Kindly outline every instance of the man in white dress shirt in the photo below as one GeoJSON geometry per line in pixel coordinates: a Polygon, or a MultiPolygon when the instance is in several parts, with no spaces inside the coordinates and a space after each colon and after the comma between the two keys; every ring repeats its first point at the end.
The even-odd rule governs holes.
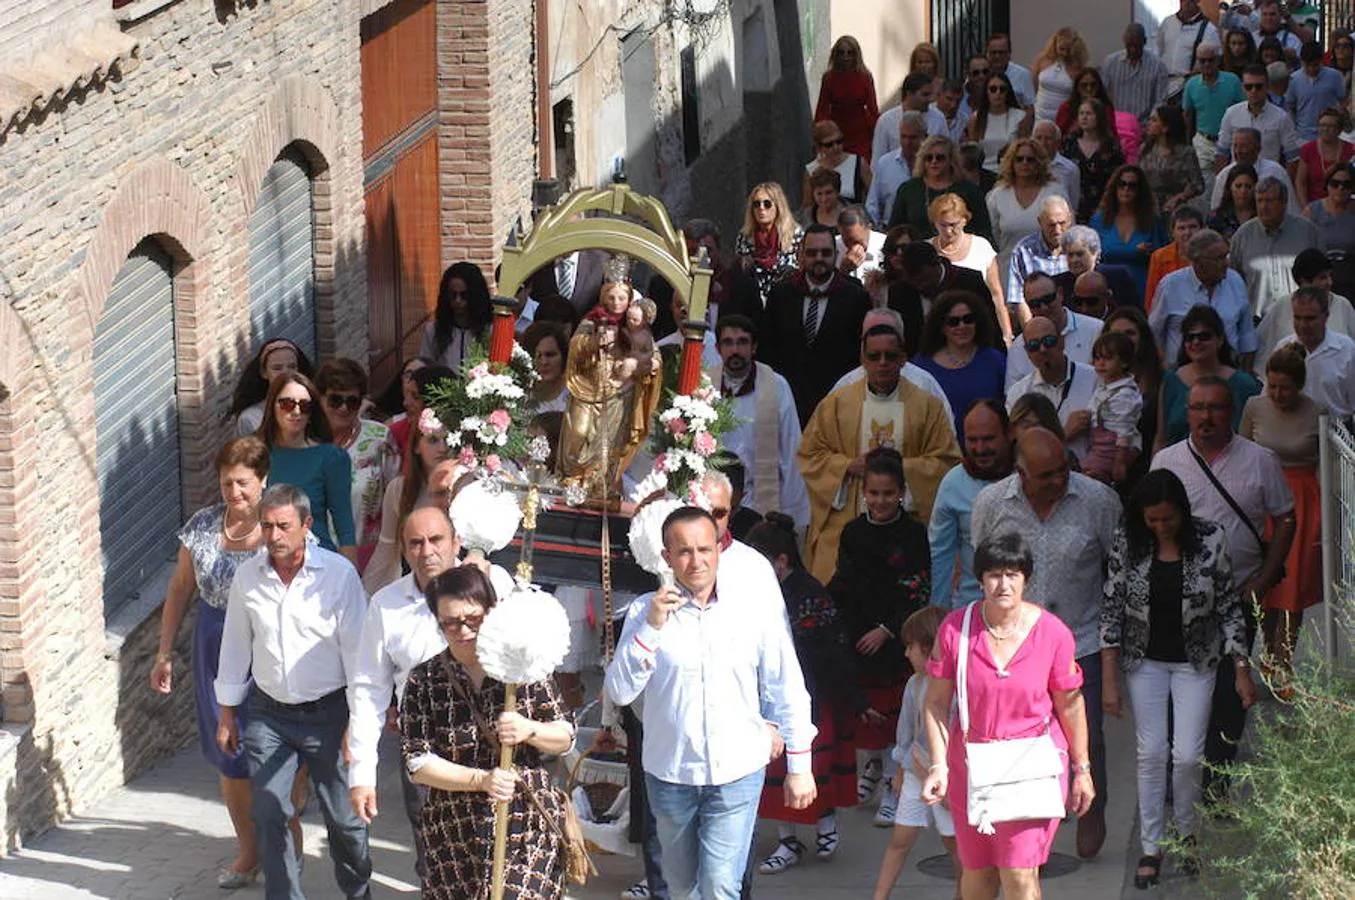
{"type": "Polygon", "coordinates": [[[993,74],[1005,74],[1011,83],[1020,104],[1026,111],[1028,120],[1032,114],[1036,92],[1030,71],[1022,66],[1011,61],[1012,53],[1010,37],[1002,33],[995,33],[988,37],[985,54],[993,74]]]}
{"type": "Polygon", "coordinates": [[[1043,395],[1053,404],[1065,431],[1068,447],[1080,460],[1087,451],[1086,433],[1091,420],[1088,412],[1097,381],[1095,370],[1088,364],[1076,362],[1065,353],[1065,337],[1050,319],[1036,315],[1027,325],[1018,341],[1034,366],[1031,372],[1018,380],[1007,389],[1006,404],[1009,412],[1020,397],[1028,393],[1043,395]]]}
{"type": "MultiPolygon", "coordinates": [[[[414,509],[404,521],[401,538],[403,556],[412,571],[376,593],[370,601],[362,627],[355,668],[348,686],[349,706],[349,748],[352,760],[349,777],[349,800],[357,816],[368,824],[378,813],[376,790],[379,739],[388,714],[398,708],[410,670],[446,649],[445,638],[425,600],[424,589],[435,576],[457,566],[461,543],[444,508],[431,506],[414,509]]],[[[426,791],[410,781],[404,766],[400,766],[405,808],[413,830],[416,859],[415,868],[422,879],[425,873],[420,818],[426,791]]],[[[513,588],[512,578],[497,565],[489,573],[495,590],[502,597],[513,588]]]]}
{"type": "Polygon", "coordinates": [[[1304,287],[1295,292],[1292,301],[1293,334],[1280,341],[1279,346],[1296,340],[1306,348],[1306,375],[1303,392],[1329,411],[1332,416],[1344,419],[1355,413],[1355,340],[1327,327],[1329,312],[1329,293],[1317,287],[1304,287]]]}
{"type": "Polygon", "coordinates": [[[1202,43],[1222,44],[1217,28],[1201,12],[1199,0],[1181,0],[1178,12],[1168,16],[1162,21],[1157,31],[1156,39],[1158,55],[1166,65],[1169,74],[1168,95],[1180,93],[1186,78],[1193,70],[1195,51],[1202,43]]]}
{"type": "Polygon", "coordinates": [[[1286,110],[1269,101],[1268,93],[1270,80],[1264,66],[1254,63],[1243,68],[1242,85],[1247,100],[1229,107],[1221,119],[1215,166],[1220,172],[1231,157],[1232,137],[1235,130],[1244,127],[1254,128],[1260,136],[1260,156],[1287,165],[1297,162],[1300,143],[1294,121],[1286,110]]]}
{"type": "Polygon", "coordinates": [[[810,716],[810,703],[786,619],[765,614],[780,589],[770,568],[757,568],[738,562],[722,566],[717,523],[705,510],[686,506],[671,513],[663,524],[664,559],[673,570],[675,584],[637,598],[628,611],[615,656],[605,675],[605,690],[614,703],[627,706],[644,694],[642,766],[662,851],[664,875],[675,899],[730,900],[738,898],[757,815],[765,768],[774,750],[763,713],[779,726],[786,754],[785,802],[791,809],[806,809],[817,795],[809,754],[816,731],[810,716]]]}
{"type": "Polygon", "coordinates": [[[307,541],[312,519],[308,496],[296,487],[282,483],[267,488],[260,499],[260,523],[265,550],[240,564],[230,590],[214,690],[222,711],[217,738],[224,752],[233,753],[241,742],[234,710],[248,701],[250,714],[242,742],[249,762],[254,822],[260,847],[267,900],[301,900],[299,860],[287,824],[295,812],[290,794],[299,765],[306,763],[328,831],[328,843],[342,897],[370,899],[371,864],[367,828],[348,803],[346,730],[348,725],[347,682],[354,671],[366,604],[365,593],[355,568],[343,557],[307,541]]]}
{"type": "Polygon", "coordinates": [[[716,327],[717,346],[722,362],[709,372],[713,384],[731,401],[739,425],[722,437],[724,447],[741,459],[746,472],[745,496],[751,500],[749,506],[761,513],[780,511],[792,517],[801,530],[809,525],[809,501],[796,459],[801,437],[801,429],[793,396],[788,382],[771,367],[756,361],[757,329],[753,320],[741,315],[722,317],[716,327]]]}
{"type": "Polygon", "coordinates": [[[901,88],[901,102],[883,112],[877,121],[873,135],[871,165],[872,171],[885,155],[898,147],[898,125],[906,111],[916,111],[924,117],[927,135],[946,135],[947,131],[945,116],[940,112],[931,108],[938,82],[933,77],[920,72],[913,72],[906,77],[901,88]]]}

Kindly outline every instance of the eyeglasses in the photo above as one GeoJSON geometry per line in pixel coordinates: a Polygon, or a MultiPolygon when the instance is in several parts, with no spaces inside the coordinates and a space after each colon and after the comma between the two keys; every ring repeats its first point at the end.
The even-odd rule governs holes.
{"type": "Polygon", "coordinates": [[[486,617],[483,613],[464,617],[451,617],[438,619],[438,625],[444,631],[454,631],[462,628],[476,633],[486,617]]]}
{"type": "Polygon", "coordinates": [[[898,361],[904,355],[898,351],[868,351],[864,353],[865,359],[869,362],[875,363],[882,362],[891,362],[898,361]]]}
{"type": "Polygon", "coordinates": [[[751,204],[753,208],[760,209],[769,209],[774,208],[775,205],[773,201],[769,199],[754,199],[751,204]]]}
{"type": "Polygon", "coordinates": [[[948,327],[957,327],[963,325],[974,325],[976,321],[976,317],[972,313],[962,314],[963,315],[949,316],[944,320],[944,324],[948,327]]]}
{"type": "Polygon", "coordinates": [[[1246,91],[1261,90],[1266,90],[1266,85],[1263,83],[1244,83],[1242,88],[1246,91]]]}
{"type": "Polygon", "coordinates": [[[1195,403],[1186,405],[1187,410],[1191,412],[1215,414],[1229,412],[1231,408],[1230,404],[1220,403],[1195,403]]]}
{"type": "Polygon", "coordinates": [[[1027,305],[1032,309],[1040,309],[1051,305],[1056,301],[1057,297],[1056,292],[1051,294],[1037,297],[1027,295],[1026,300],[1027,305]]]}
{"type": "Polygon", "coordinates": [[[346,408],[355,411],[360,408],[362,402],[362,398],[359,394],[346,395],[330,393],[326,395],[326,403],[330,409],[338,410],[346,408]]]}
{"type": "Polygon", "coordinates": [[[842,145],[844,141],[842,137],[831,139],[819,142],[818,146],[825,148],[842,145]]]}
{"type": "Polygon", "coordinates": [[[730,514],[731,510],[727,507],[713,507],[710,511],[712,517],[718,521],[727,518],[730,514]]]}
{"type": "Polygon", "coordinates": [[[1183,343],[1189,344],[1191,343],[1208,342],[1214,340],[1214,334],[1209,331],[1193,331],[1183,335],[1183,343]]]}
{"type": "Polygon", "coordinates": [[[312,401],[306,398],[300,399],[289,397],[278,397],[276,400],[276,406],[288,414],[298,410],[304,415],[309,415],[312,405],[312,401]]]}
{"type": "Polygon", "coordinates": [[[946,154],[940,153],[930,153],[923,156],[924,162],[946,162],[949,158],[946,154]]]}
{"type": "Polygon", "coordinates": [[[997,84],[999,85],[988,85],[987,88],[988,93],[993,94],[1000,93],[1004,93],[1006,89],[1004,85],[997,84]]]}
{"type": "Polygon", "coordinates": [[[1045,335],[1043,337],[1024,341],[1024,346],[1027,352],[1031,353],[1039,351],[1043,349],[1051,349],[1056,346],[1059,340],[1059,335],[1045,335]]]}

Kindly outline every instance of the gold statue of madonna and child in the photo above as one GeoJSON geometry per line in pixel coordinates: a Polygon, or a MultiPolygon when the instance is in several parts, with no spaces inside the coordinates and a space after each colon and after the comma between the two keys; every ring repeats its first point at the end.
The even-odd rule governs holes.
{"type": "Polygon", "coordinates": [[[652,300],[642,296],[632,287],[629,257],[614,256],[604,266],[604,278],[597,305],[586,314],[570,342],[565,381],[569,395],[562,425],[558,458],[558,473],[564,483],[583,485],[591,502],[606,499],[610,505],[619,500],[619,480],[645,439],[662,394],[662,363],[650,329],[658,309],[652,300]]]}

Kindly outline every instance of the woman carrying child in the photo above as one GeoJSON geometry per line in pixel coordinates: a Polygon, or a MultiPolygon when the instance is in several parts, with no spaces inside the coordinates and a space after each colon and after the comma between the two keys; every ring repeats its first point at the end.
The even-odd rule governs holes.
{"type": "Polygon", "coordinates": [[[824,586],[805,570],[798,551],[795,522],[783,513],[771,512],[749,531],[746,542],[769,559],[780,583],[796,651],[812,701],[814,723],[818,730],[810,752],[817,790],[816,801],[803,811],[785,807],[783,785],[786,769],[784,755],[768,764],[758,816],[778,821],[778,846],[758,867],[760,874],[777,874],[801,861],[807,850],[795,835],[795,824],[816,824],[816,855],[824,861],[833,857],[840,841],[835,808],[856,804],[854,726],[856,719],[878,723],[885,721],[879,713],[868,707],[854,676],[855,664],[845,642],[840,614],[824,586]]]}
{"type": "MultiPolygon", "coordinates": [[[[893,743],[903,686],[911,671],[899,636],[903,621],[913,612],[927,605],[930,597],[930,553],[926,527],[901,507],[906,488],[901,455],[894,448],[880,447],[867,453],[861,494],[867,510],[843,528],[836,571],[827,588],[843,617],[846,638],[855,651],[860,686],[869,705],[883,715],[882,723],[865,723],[856,730],[856,747],[868,755],[858,780],[858,804],[871,801],[884,778],[892,776],[894,764],[884,753],[893,743]]],[[[874,821],[877,827],[893,827],[895,812],[894,796],[888,791],[883,791],[874,821]]]]}

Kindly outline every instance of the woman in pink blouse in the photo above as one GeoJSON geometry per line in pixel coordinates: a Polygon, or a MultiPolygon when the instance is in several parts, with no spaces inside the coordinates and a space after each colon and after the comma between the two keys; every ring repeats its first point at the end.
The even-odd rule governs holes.
{"type": "Polygon", "coordinates": [[[1033,555],[1022,536],[1010,532],[985,540],[975,549],[974,570],[982,587],[984,599],[951,613],[942,624],[928,667],[929,679],[925,717],[932,764],[923,787],[923,798],[932,805],[947,799],[954,819],[959,856],[963,869],[961,886],[964,898],[996,898],[999,888],[1006,897],[1039,897],[1039,867],[1047,861],[1061,819],[1057,818],[996,823],[993,835],[981,834],[966,809],[968,784],[965,742],[956,716],[951,716],[960,653],[967,654],[968,740],[972,743],[1035,737],[1048,729],[1056,746],[1067,755],[1073,774],[1068,810],[1079,817],[1089,811],[1095,792],[1091,776],[1087,721],[1072,632],[1057,617],[1022,599],[1025,586],[1033,570],[1033,555]],[[968,646],[960,646],[965,614],[971,615],[968,646]]]}

